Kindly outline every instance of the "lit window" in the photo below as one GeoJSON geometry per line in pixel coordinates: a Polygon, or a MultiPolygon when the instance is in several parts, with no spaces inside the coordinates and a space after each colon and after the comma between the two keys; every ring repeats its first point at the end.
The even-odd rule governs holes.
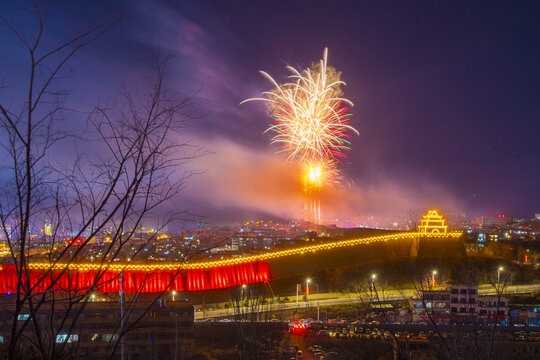
{"type": "Polygon", "coordinates": [[[65,343],[67,340],[67,343],[78,341],[78,335],[76,334],[69,335],[65,334],[58,334],[56,338],[56,343],[65,343]]]}
{"type": "Polygon", "coordinates": [[[117,334],[103,334],[103,340],[106,341],[114,341],[118,340],[119,335],[117,334]]]}
{"type": "Polygon", "coordinates": [[[19,314],[17,319],[20,320],[28,320],[30,316],[30,314],[19,314]]]}

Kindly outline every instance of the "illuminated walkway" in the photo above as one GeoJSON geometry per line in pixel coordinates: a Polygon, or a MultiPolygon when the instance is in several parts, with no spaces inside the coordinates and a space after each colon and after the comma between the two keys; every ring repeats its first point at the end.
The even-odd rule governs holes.
{"type": "MultiPolygon", "coordinates": [[[[405,232],[385,235],[337,241],[311,245],[285,250],[272,251],[262,254],[244,256],[230,259],[201,261],[202,262],[184,263],[161,263],[157,262],[153,264],[113,264],[107,265],[107,269],[112,271],[137,270],[143,271],[160,270],[201,269],[209,269],[219,267],[243,264],[260,261],[266,261],[283,257],[316,252],[361,245],[366,245],[397,240],[414,239],[418,237],[441,238],[457,238],[463,234],[460,232],[451,232],[443,234],[428,234],[416,232],[405,232]]],[[[64,264],[55,264],[55,269],[63,269],[67,267],[70,269],[85,270],[97,270],[103,267],[99,264],[90,263],[64,264]]],[[[50,263],[29,263],[30,269],[38,269],[42,270],[51,268],[50,263]]]]}

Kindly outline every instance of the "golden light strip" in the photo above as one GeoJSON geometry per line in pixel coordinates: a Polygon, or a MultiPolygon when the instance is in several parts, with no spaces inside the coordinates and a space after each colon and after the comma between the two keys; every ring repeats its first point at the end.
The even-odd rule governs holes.
{"type": "MultiPolygon", "coordinates": [[[[145,264],[115,264],[103,265],[91,263],[79,263],[65,264],[61,263],[55,264],[54,269],[59,270],[67,268],[71,270],[92,270],[107,269],[111,271],[122,271],[127,270],[142,271],[196,269],[206,269],[218,267],[242,264],[256,261],[269,260],[282,257],[327,250],[344,247],[348,247],[389,241],[427,236],[431,238],[457,238],[463,234],[460,232],[451,232],[444,234],[425,234],[417,232],[407,232],[394,234],[331,242],[322,244],[310,245],[292,249],[276,251],[230,259],[207,261],[192,263],[167,263],[145,264]]],[[[46,270],[51,268],[51,263],[29,263],[30,269],[46,270]]]]}

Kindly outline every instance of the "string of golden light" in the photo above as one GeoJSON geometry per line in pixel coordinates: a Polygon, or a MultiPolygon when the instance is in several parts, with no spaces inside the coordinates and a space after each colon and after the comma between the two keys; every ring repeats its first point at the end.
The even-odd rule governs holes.
{"type": "MultiPolygon", "coordinates": [[[[413,239],[419,237],[442,238],[457,238],[461,236],[463,232],[434,233],[428,234],[417,232],[406,232],[392,234],[346,240],[336,241],[320,244],[316,244],[304,246],[292,249],[272,251],[266,253],[244,256],[236,258],[217,260],[213,260],[190,263],[169,263],[139,264],[135,263],[113,264],[77,263],[66,264],[62,263],[54,264],[53,270],[61,270],[66,269],[84,271],[100,270],[121,271],[154,271],[165,270],[169,271],[180,270],[198,270],[244,264],[253,262],[270,260],[283,257],[330,250],[339,248],[385,242],[394,240],[413,239]]],[[[28,263],[29,269],[44,270],[51,269],[52,263],[41,262],[37,263],[28,263]]]]}

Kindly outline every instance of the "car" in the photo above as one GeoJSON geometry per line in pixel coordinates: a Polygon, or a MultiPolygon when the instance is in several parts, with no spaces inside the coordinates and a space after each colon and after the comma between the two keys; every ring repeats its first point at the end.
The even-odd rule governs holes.
{"type": "Polygon", "coordinates": [[[324,336],[330,336],[330,335],[329,331],[325,330],[321,330],[317,332],[317,335],[324,336]]]}
{"type": "Polygon", "coordinates": [[[296,356],[297,359],[299,360],[304,358],[303,356],[303,352],[300,350],[298,350],[296,356]]]}
{"type": "Polygon", "coordinates": [[[285,355],[286,354],[295,354],[297,350],[295,347],[290,347],[288,348],[283,351],[285,355]]]}

